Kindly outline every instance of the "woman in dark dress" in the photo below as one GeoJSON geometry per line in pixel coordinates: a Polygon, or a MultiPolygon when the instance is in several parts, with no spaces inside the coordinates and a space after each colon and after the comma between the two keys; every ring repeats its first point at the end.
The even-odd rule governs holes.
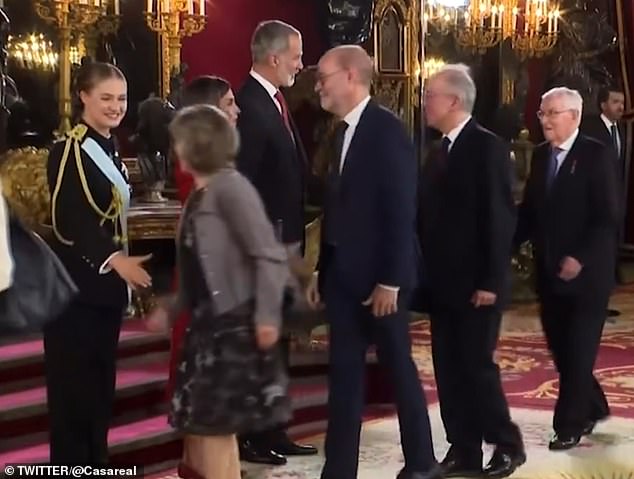
{"type": "Polygon", "coordinates": [[[184,308],[191,312],[191,320],[185,332],[182,352],[176,373],[169,420],[171,425],[185,434],[183,461],[179,468],[179,476],[188,479],[240,479],[240,471],[236,434],[269,428],[290,418],[290,406],[287,393],[287,380],[277,345],[279,336],[284,288],[289,276],[286,251],[276,239],[259,195],[250,182],[234,168],[233,161],[238,148],[237,131],[221,110],[214,106],[198,105],[182,109],[170,124],[172,143],[181,167],[193,176],[194,187],[184,209],[177,242],[179,287],[177,295],[166,306],[154,312],[148,320],[148,327],[153,330],[165,330],[184,308]]]}
{"type": "Polygon", "coordinates": [[[77,124],[63,139],[55,144],[50,151],[47,168],[53,230],[52,247],[79,288],[79,296],[59,318],[47,324],[44,330],[45,365],[50,431],[50,461],[54,464],[79,464],[102,465],[108,462],[107,437],[115,392],[116,354],[122,318],[130,297],[129,288],[150,287],[151,279],[141,264],[150,257],[131,257],[127,255],[127,216],[130,194],[126,171],[119,157],[111,130],[119,125],[127,109],[127,85],[124,75],[113,65],[102,63],[87,63],[77,72],[74,96],[77,124]]]}

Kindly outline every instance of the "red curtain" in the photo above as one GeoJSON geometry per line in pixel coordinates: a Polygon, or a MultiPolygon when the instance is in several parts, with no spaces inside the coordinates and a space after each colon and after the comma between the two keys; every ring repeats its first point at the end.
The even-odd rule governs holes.
{"type": "Polygon", "coordinates": [[[632,168],[632,134],[634,123],[634,58],[631,53],[634,46],[634,2],[630,0],[616,0],[616,8],[618,28],[618,35],[622,80],[626,98],[626,111],[625,115],[627,127],[627,147],[626,151],[627,167],[627,190],[625,236],[625,242],[629,244],[634,243],[634,168],[632,168]]]}

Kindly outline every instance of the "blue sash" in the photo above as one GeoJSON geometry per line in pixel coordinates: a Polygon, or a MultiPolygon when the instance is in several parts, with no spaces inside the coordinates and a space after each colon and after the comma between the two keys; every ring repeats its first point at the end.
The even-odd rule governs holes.
{"type": "Polygon", "coordinates": [[[129,186],[116,166],[113,161],[93,138],[87,137],[82,144],[82,149],[86,152],[101,171],[117,189],[123,201],[123,210],[119,219],[122,230],[123,246],[127,255],[128,250],[127,233],[127,218],[130,205],[130,191],[129,186]]]}

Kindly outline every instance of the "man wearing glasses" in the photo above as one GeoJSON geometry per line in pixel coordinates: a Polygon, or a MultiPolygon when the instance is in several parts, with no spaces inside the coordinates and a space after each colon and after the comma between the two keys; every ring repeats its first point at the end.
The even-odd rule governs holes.
{"type": "Polygon", "coordinates": [[[593,372],[605,320],[608,301],[614,283],[615,251],[618,223],[617,185],[612,150],[607,146],[578,132],[584,103],[577,91],[560,86],[544,93],[538,115],[547,141],[537,147],[533,155],[531,173],[525,189],[515,241],[516,247],[527,240],[532,241],[535,253],[538,293],[541,305],[541,321],[550,351],[559,374],[559,394],[555,407],[553,425],[555,434],[549,444],[550,450],[565,450],[575,447],[583,436],[592,432],[597,422],[610,415],[606,398],[593,372]]]}
{"type": "Polygon", "coordinates": [[[479,477],[500,478],[510,476],[526,459],[520,430],[512,421],[501,384],[499,369],[494,359],[502,312],[510,296],[510,269],[512,240],[515,227],[515,210],[511,186],[512,170],[509,148],[499,137],[481,127],[471,116],[476,96],[476,87],[465,65],[447,65],[427,81],[425,91],[425,115],[428,125],[443,133],[440,146],[425,163],[422,179],[420,205],[420,236],[429,292],[433,360],[442,418],[450,448],[442,463],[445,477],[479,477]],[[482,441],[495,445],[495,451],[483,471],[482,441]]]}

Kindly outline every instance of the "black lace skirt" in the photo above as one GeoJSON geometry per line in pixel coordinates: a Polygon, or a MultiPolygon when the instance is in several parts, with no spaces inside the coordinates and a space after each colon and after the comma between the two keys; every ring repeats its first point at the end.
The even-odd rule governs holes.
{"type": "Polygon", "coordinates": [[[171,426],[185,433],[200,435],[215,435],[238,434],[265,430],[289,421],[291,417],[290,399],[288,395],[288,379],[278,347],[265,352],[258,349],[255,338],[253,314],[246,311],[214,317],[210,307],[198,308],[192,315],[190,326],[186,333],[180,364],[176,372],[174,393],[172,398],[169,422],[171,426]]]}

